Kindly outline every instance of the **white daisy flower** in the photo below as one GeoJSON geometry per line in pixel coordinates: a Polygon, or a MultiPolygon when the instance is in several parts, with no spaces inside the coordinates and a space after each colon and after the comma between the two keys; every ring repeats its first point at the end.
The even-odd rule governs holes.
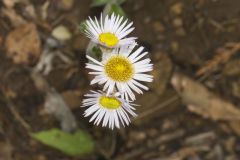
{"type": "Polygon", "coordinates": [[[140,47],[133,52],[134,45],[127,47],[122,47],[119,49],[115,49],[101,62],[100,62],[89,56],[86,57],[95,64],[87,63],[85,67],[94,70],[94,72],[89,72],[89,74],[95,75],[95,78],[91,81],[91,85],[96,83],[100,84],[104,84],[103,90],[106,91],[107,89],[107,94],[112,93],[116,86],[119,92],[123,93],[123,98],[127,99],[135,100],[135,96],[133,92],[134,91],[139,94],[143,94],[142,90],[148,90],[148,87],[138,82],[152,82],[153,76],[145,73],[153,70],[153,65],[149,62],[152,61],[148,58],[142,59],[149,52],[143,52],[144,47],[140,47]]]}
{"type": "Polygon", "coordinates": [[[100,21],[99,23],[97,19],[95,16],[95,20],[94,20],[89,17],[89,20],[86,21],[86,28],[85,33],[87,37],[88,37],[94,42],[108,48],[115,48],[124,45],[129,45],[135,43],[135,41],[136,37],[124,38],[125,37],[134,30],[134,27],[132,27],[133,23],[134,22],[128,23],[127,24],[128,20],[124,20],[124,17],[119,16],[116,16],[113,14],[110,16],[107,15],[104,20],[102,15],[101,13],[100,21]]]}
{"type": "Polygon", "coordinates": [[[85,117],[91,116],[90,122],[94,121],[94,124],[99,125],[102,120],[102,125],[103,127],[107,126],[112,129],[114,129],[114,127],[120,128],[121,123],[123,126],[128,125],[129,125],[130,121],[129,114],[135,117],[138,116],[132,111],[136,109],[131,105],[135,105],[121,98],[120,99],[116,93],[114,96],[108,96],[100,91],[99,92],[93,91],[90,92],[92,93],[84,95],[88,98],[83,100],[82,108],[83,107],[87,107],[89,108],[85,110],[84,116],[85,114],[85,117]]]}

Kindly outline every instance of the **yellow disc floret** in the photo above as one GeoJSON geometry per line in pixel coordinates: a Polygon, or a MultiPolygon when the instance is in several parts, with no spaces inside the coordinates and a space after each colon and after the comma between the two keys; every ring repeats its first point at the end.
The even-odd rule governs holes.
{"type": "Polygon", "coordinates": [[[121,101],[120,101],[116,98],[113,97],[101,96],[99,100],[99,104],[100,103],[102,107],[109,109],[115,109],[119,108],[122,104],[121,101]]]}
{"type": "Polygon", "coordinates": [[[122,56],[118,55],[114,56],[112,56],[106,63],[104,67],[105,71],[105,72],[109,78],[110,77],[113,80],[119,82],[126,82],[132,78],[134,71],[133,65],[131,63],[128,59],[122,56]]]}
{"type": "Polygon", "coordinates": [[[119,41],[116,35],[109,32],[105,33],[101,33],[99,36],[99,41],[106,45],[107,46],[112,47],[116,45],[117,45],[118,41],[119,41]]]}

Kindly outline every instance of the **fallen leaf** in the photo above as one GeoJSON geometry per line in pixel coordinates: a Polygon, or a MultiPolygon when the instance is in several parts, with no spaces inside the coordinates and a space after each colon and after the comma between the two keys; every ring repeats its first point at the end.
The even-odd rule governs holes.
{"type": "Polygon", "coordinates": [[[233,121],[229,123],[229,125],[236,135],[237,134],[239,137],[240,135],[240,125],[239,121],[233,121]]]}
{"type": "Polygon", "coordinates": [[[4,5],[9,8],[10,8],[14,7],[17,1],[15,0],[3,0],[4,5]]]}
{"type": "Polygon", "coordinates": [[[15,63],[18,64],[34,64],[38,59],[41,53],[41,44],[40,40],[35,24],[31,23],[27,23],[27,24],[21,26],[9,33],[6,39],[6,48],[8,57],[12,58],[15,63]]]}
{"type": "Polygon", "coordinates": [[[27,13],[25,13],[29,18],[37,20],[35,19],[37,19],[37,15],[34,7],[32,4],[27,4],[29,5],[25,6],[24,11],[27,13]]]}
{"type": "Polygon", "coordinates": [[[188,77],[178,73],[174,73],[171,82],[175,89],[177,90],[183,101],[188,107],[188,109],[192,112],[199,114],[204,117],[206,118],[210,118],[214,120],[225,120],[229,121],[236,120],[240,121],[240,110],[230,102],[219,97],[207,89],[204,85],[189,78],[188,77]]]}
{"type": "Polygon", "coordinates": [[[3,16],[5,16],[9,19],[11,23],[14,27],[18,27],[22,25],[26,24],[26,23],[25,19],[18,14],[17,14],[13,8],[3,8],[2,11],[3,16]]]}
{"type": "Polygon", "coordinates": [[[240,60],[238,59],[234,59],[230,61],[224,66],[223,73],[225,76],[239,76],[240,74],[240,67],[239,69],[240,64],[240,60]]]}
{"type": "Polygon", "coordinates": [[[198,82],[193,80],[188,77],[178,73],[175,73],[172,77],[172,78],[171,82],[174,88],[176,89],[183,101],[187,106],[189,111],[200,115],[205,118],[209,118],[213,120],[223,120],[227,121],[232,129],[236,134],[240,136],[240,127],[239,123],[240,117],[240,111],[238,107],[216,95],[207,89],[205,86],[198,82]]]}
{"type": "Polygon", "coordinates": [[[94,148],[94,143],[90,135],[87,133],[79,129],[74,133],[70,133],[64,132],[58,129],[50,129],[52,130],[48,130],[35,133],[31,134],[33,138],[39,141],[44,144],[59,150],[68,155],[73,156],[77,156],[89,154],[93,152],[94,148]]]}

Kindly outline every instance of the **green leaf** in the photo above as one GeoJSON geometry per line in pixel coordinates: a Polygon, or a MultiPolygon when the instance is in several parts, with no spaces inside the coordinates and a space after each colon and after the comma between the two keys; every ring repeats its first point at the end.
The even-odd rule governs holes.
{"type": "Polygon", "coordinates": [[[32,137],[44,144],[59,150],[68,155],[73,156],[77,156],[89,154],[93,152],[94,148],[94,143],[90,135],[87,133],[79,129],[74,133],[70,133],[64,132],[58,129],[54,129],[56,128],[53,129],[30,134],[32,137]]]}
{"type": "Polygon", "coordinates": [[[114,4],[111,6],[111,10],[110,10],[109,14],[116,13],[114,14],[122,16],[126,17],[126,15],[124,11],[123,10],[120,5],[116,4],[114,4]]]}
{"type": "Polygon", "coordinates": [[[92,49],[92,51],[95,55],[98,60],[101,60],[102,52],[100,48],[96,46],[95,45],[92,49]]]}
{"type": "Polygon", "coordinates": [[[92,5],[91,3],[91,7],[96,7],[105,5],[110,2],[112,1],[110,0],[93,0],[92,5]]]}
{"type": "Polygon", "coordinates": [[[83,33],[85,33],[86,27],[86,20],[84,21],[82,21],[79,26],[80,31],[83,33]]]}

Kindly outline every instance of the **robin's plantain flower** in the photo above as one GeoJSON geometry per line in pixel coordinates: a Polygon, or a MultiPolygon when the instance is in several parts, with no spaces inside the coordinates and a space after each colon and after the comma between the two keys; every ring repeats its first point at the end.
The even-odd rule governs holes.
{"type": "Polygon", "coordinates": [[[132,37],[126,38],[126,36],[134,30],[134,26],[132,28],[133,22],[128,23],[128,19],[124,20],[124,17],[120,16],[116,16],[113,14],[110,16],[107,15],[103,20],[103,17],[101,13],[100,21],[98,21],[96,17],[93,19],[89,17],[89,20],[86,21],[86,27],[85,32],[86,36],[90,38],[93,42],[99,44],[108,48],[114,48],[119,47],[125,45],[129,45],[135,43],[135,41],[136,37],[132,37]]]}
{"type": "Polygon", "coordinates": [[[114,129],[114,127],[120,128],[121,124],[122,126],[129,125],[130,121],[129,115],[134,116],[138,116],[133,112],[135,109],[131,103],[121,98],[117,95],[117,93],[114,95],[107,95],[100,91],[96,92],[97,91],[91,91],[90,93],[85,95],[87,97],[83,101],[82,107],[87,107],[89,108],[85,110],[84,116],[85,114],[85,117],[91,116],[90,121],[91,122],[95,121],[94,122],[95,125],[99,125],[102,121],[102,126],[104,127],[108,126],[109,128],[114,129]]]}
{"type": "Polygon", "coordinates": [[[153,76],[146,73],[147,72],[152,71],[152,65],[149,58],[142,58],[149,53],[147,52],[143,52],[144,47],[140,47],[133,51],[135,44],[127,47],[122,47],[119,49],[113,49],[112,52],[107,54],[108,56],[101,62],[100,62],[89,56],[86,57],[94,63],[87,63],[85,67],[94,71],[88,73],[96,76],[91,82],[92,85],[96,83],[100,84],[104,84],[103,91],[106,91],[108,95],[113,92],[115,88],[116,89],[123,94],[123,98],[128,99],[135,100],[135,96],[133,92],[134,91],[139,94],[143,94],[142,90],[148,90],[148,88],[140,82],[150,82],[153,80],[153,76]]]}

